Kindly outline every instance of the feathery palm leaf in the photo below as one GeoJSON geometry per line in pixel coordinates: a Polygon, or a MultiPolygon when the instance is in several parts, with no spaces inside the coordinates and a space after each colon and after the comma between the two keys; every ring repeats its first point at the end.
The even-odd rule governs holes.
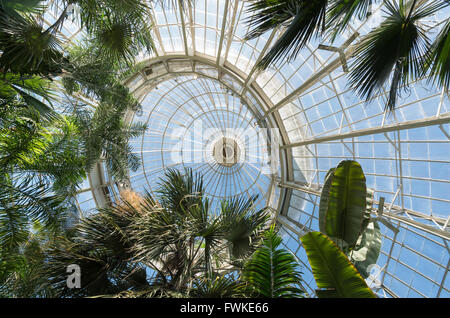
{"type": "Polygon", "coordinates": [[[30,221],[38,221],[45,225],[46,228],[58,231],[62,225],[65,210],[63,206],[64,199],[56,195],[52,194],[50,189],[39,185],[31,178],[20,178],[16,176],[12,177],[3,173],[0,177],[0,243],[5,248],[13,248],[18,246],[28,238],[30,221]]]}
{"type": "Polygon", "coordinates": [[[279,249],[282,239],[277,234],[273,225],[263,236],[263,243],[255,252],[245,266],[242,275],[243,281],[246,282],[252,293],[258,297],[273,298],[283,297],[284,298],[299,297],[305,292],[297,286],[301,280],[301,272],[297,270],[298,264],[295,258],[291,253],[284,249],[279,249]]]}
{"type": "Polygon", "coordinates": [[[51,120],[56,119],[60,116],[52,109],[52,100],[55,100],[55,97],[51,90],[52,86],[48,80],[35,76],[29,76],[25,77],[20,75],[7,72],[0,77],[0,98],[7,103],[5,104],[13,105],[17,108],[22,107],[26,107],[39,113],[44,120],[51,120]],[[43,99],[42,102],[37,96],[43,99]]]}

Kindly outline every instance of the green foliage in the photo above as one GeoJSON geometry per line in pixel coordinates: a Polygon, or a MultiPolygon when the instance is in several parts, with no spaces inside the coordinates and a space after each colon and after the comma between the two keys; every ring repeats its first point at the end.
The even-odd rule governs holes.
{"type": "Polygon", "coordinates": [[[85,168],[89,171],[101,158],[105,161],[112,175],[119,181],[125,179],[128,174],[128,168],[135,172],[140,164],[140,159],[132,150],[128,143],[130,139],[142,135],[146,129],[146,124],[128,124],[124,118],[127,111],[134,111],[140,108],[139,104],[124,85],[118,81],[119,73],[124,67],[123,63],[109,59],[101,59],[98,55],[98,48],[90,46],[78,46],[71,49],[69,58],[72,62],[69,71],[64,74],[62,82],[68,94],[81,93],[100,102],[94,110],[90,110],[86,105],[70,102],[66,110],[76,121],[82,139],[81,146],[86,156],[85,168]]]}
{"type": "Polygon", "coordinates": [[[360,235],[364,230],[366,214],[366,180],[362,168],[356,161],[344,160],[335,168],[330,169],[326,177],[322,191],[319,209],[319,225],[320,231],[326,234],[334,240],[343,248],[342,241],[350,248],[354,247],[360,235]]]}
{"type": "Polygon", "coordinates": [[[447,21],[439,34],[433,43],[426,57],[426,61],[424,67],[424,73],[427,73],[428,69],[430,69],[431,80],[438,84],[439,87],[443,88],[448,91],[450,84],[450,58],[449,54],[450,50],[450,21],[447,21]]]}
{"type": "Polygon", "coordinates": [[[77,128],[69,118],[63,118],[51,122],[39,123],[39,116],[25,109],[20,112],[16,110],[5,111],[0,129],[0,239],[2,247],[6,249],[14,249],[28,239],[30,223],[37,222],[42,223],[46,229],[58,232],[63,224],[67,204],[77,190],[76,186],[86,175],[84,169],[84,158],[78,151],[79,139],[77,133],[77,128]]]}
{"type": "Polygon", "coordinates": [[[323,31],[325,27],[325,17],[328,0],[309,1],[303,0],[260,0],[251,4],[249,8],[249,12],[255,12],[254,16],[248,20],[249,26],[253,29],[246,35],[246,39],[252,39],[280,25],[286,25],[287,29],[258,63],[258,67],[264,69],[268,67],[271,63],[275,63],[283,57],[287,57],[288,61],[295,59],[301,49],[309,42],[311,38],[318,35],[318,32],[323,31]]]}
{"type": "Polygon", "coordinates": [[[128,249],[130,244],[125,232],[130,221],[131,214],[120,214],[119,211],[103,210],[89,218],[85,219],[76,227],[77,231],[73,237],[69,238],[62,237],[52,241],[46,252],[45,272],[53,289],[57,292],[60,297],[69,296],[91,296],[103,294],[115,294],[125,290],[138,290],[148,287],[145,271],[140,264],[131,262],[128,249]],[[77,264],[81,271],[81,289],[68,289],[66,282],[67,276],[66,269],[69,264],[77,264]]]}
{"type": "Polygon", "coordinates": [[[51,103],[54,98],[52,94],[51,85],[48,80],[35,76],[23,76],[7,72],[0,77],[0,104],[2,108],[0,110],[2,117],[13,108],[27,108],[31,111],[35,111],[41,116],[43,120],[50,120],[55,119],[59,116],[52,108],[51,103]],[[42,97],[43,101],[40,100],[42,97]]]}
{"type": "Polygon", "coordinates": [[[370,274],[368,270],[370,265],[376,264],[380,253],[382,241],[381,240],[381,235],[380,228],[377,221],[371,220],[367,227],[361,236],[360,243],[356,245],[356,247],[347,254],[350,260],[355,266],[363,278],[367,278],[370,274]]]}
{"type": "Polygon", "coordinates": [[[243,282],[246,283],[245,287],[250,294],[257,297],[270,298],[285,298],[300,297],[305,292],[297,286],[301,281],[301,273],[298,269],[298,263],[295,258],[291,253],[284,249],[279,248],[282,238],[277,235],[274,227],[272,227],[263,234],[263,241],[260,247],[254,253],[246,264],[243,270],[242,277],[243,282]]]}
{"type": "Polygon", "coordinates": [[[3,5],[0,3],[0,50],[3,51],[0,57],[0,70],[3,72],[10,72],[19,74],[38,75],[47,77],[56,75],[62,73],[61,64],[65,60],[60,45],[59,41],[54,34],[45,31],[42,26],[34,17],[26,13],[18,14],[9,6],[9,10],[5,10],[3,5]]]}
{"type": "Polygon", "coordinates": [[[304,247],[317,285],[319,289],[316,292],[319,298],[326,298],[330,297],[337,298],[376,298],[359,273],[343,252],[325,235],[319,232],[311,232],[300,238],[304,247]]]}
{"type": "Polygon", "coordinates": [[[366,188],[365,177],[361,167],[356,161],[344,160],[339,163],[338,167],[330,169],[325,177],[324,186],[323,184],[319,209],[319,230],[330,237],[350,259],[360,271],[364,278],[368,277],[367,269],[369,265],[376,263],[381,247],[381,235],[377,222],[371,219],[370,214],[372,209],[373,195],[373,191],[366,188]]]}
{"type": "Polygon", "coordinates": [[[428,17],[443,7],[443,2],[423,3],[417,6],[415,0],[410,7],[403,0],[398,3],[385,2],[385,12],[387,16],[380,26],[369,33],[357,44],[354,55],[354,59],[349,76],[349,84],[357,90],[358,95],[368,101],[390,81],[388,101],[385,108],[391,111],[395,108],[398,94],[406,89],[411,80],[420,76],[424,62],[424,58],[431,45],[421,20],[428,17]]]}
{"type": "MultiPolygon", "coordinates": [[[[423,21],[438,11],[449,5],[448,1],[419,2],[415,0],[409,1],[383,1],[386,18],[379,26],[368,33],[357,43],[353,55],[353,61],[350,66],[349,83],[359,96],[367,101],[384,91],[385,86],[389,86],[388,100],[385,106],[386,110],[393,111],[396,106],[398,96],[408,89],[409,84],[427,74],[431,75],[430,81],[447,90],[449,85],[450,71],[448,53],[450,44],[448,22],[432,45],[429,39],[423,21]]],[[[320,0],[316,1],[272,0],[258,0],[250,4],[248,8],[250,15],[246,22],[250,30],[246,35],[246,39],[254,39],[269,31],[281,26],[287,28],[255,66],[262,69],[285,58],[289,61],[293,60],[311,39],[322,34],[330,35],[329,40],[334,43],[338,36],[349,30],[349,25],[356,20],[365,20],[371,13],[372,4],[377,3],[377,0],[320,0]]]]}
{"type": "Polygon", "coordinates": [[[253,204],[256,200],[258,196],[251,196],[250,198],[238,197],[223,201],[221,205],[221,215],[222,221],[225,227],[225,237],[230,244],[230,255],[236,259],[243,258],[253,251],[252,246],[252,240],[261,235],[260,231],[254,231],[257,229],[264,230],[264,226],[268,221],[270,216],[265,208],[254,212],[253,204]]]}
{"type": "Polygon", "coordinates": [[[326,28],[331,31],[331,41],[335,40],[337,36],[347,30],[350,23],[353,19],[358,18],[359,20],[363,20],[371,15],[371,9],[372,5],[379,1],[373,0],[330,0],[327,15],[327,24],[326,28]]]}
{"type": "MultiPolygon", "coordinates": [[[[58,291],[60,296],[80,296],[115,295],[119,297],[132,297],[167,296],[172,294],[195,295],[199,297],[224,297],[228,295],[241,295],[237,288],[240,283],[223,277],[218,273],[225,268],[231,268],[232,258],[228,251],[229,243],[224,235],[228,225],[220,215],[212,213],[208,200],[202,196],[202,177],[194,178],[191,170],[183,174],[171,170],[160,185],[161,200],[157,200],[148,194],[135,202],[126,200],[83,219],[76,227],[75,236],[54,240],[46,251],[46,273],[50,280],[53,290],[58,291]],[[82,274],[81,289],[71,290],[66,287],[65,282],[67,275],[65,270],[68,264],[79,264],[82,274]],[[156,273],[151,277],[147,277],[144,268],[150,268],[156,273]],[[165,192],[170,188],[174,192],[165,192]],[[168,198],[172,193],[174,198],[168,198]]],[[[242,213],[250,215],[253,204],[248,203],[242,213]]],[[[255,228],[247,235],[254,235],[262,224],[254,224],[255,228]]],[[[260,241],[254,237],[253,245],[260,241]]],[[[228,216],[227,222],[231,222],[232,216],[228,216]]],[[[242,217],[236,212],[236,219],[242,217]]]]}
{"type": "Polygon", "coordinates": [[[242,292],[240,289],[240,283],[233,278],[224,275],[220,276],[216,276],[215,278],[201,278],[194,280],[193,287],[189,294],[189,297],[202,298],[229,298],[243,296],[242,292]]]}
{"type": "Polygon", "coordinates": [[[76,6],[78,10],[73,12],[79,20],[91,39],[90,40],[99,50],[99,57],[104,59],[121,60],[131,65],[136,55],[141,52],[151,53],[154,49],[154,44],[151,35],[151,26],[148,22],[147,9],[146,4],[141,0],[58,0],[57,2],[65,8],[59,19],[55,23],[51,28],[57,28],[61,26],[66,18],[67,11],[70,6],[76,6]]]}

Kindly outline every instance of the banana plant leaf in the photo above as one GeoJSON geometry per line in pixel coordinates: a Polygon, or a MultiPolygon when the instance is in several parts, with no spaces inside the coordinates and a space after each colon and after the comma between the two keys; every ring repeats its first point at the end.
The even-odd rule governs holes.
{"type": "Polygon", "coordinates": [[[330,168],[325,177],[320,200],[319,213],[319,229],[323,234],[326,231],[325,226],[326,216],[328,208],[328,199],[331,186],[332,177],[333,177],[335,170],[335,168],[330,168]]]}
{"type": "Polygon", "coordinates": [[[380,228],[377,222],[372,220],[368,225],[362,236],[361,242],[358,248],[350,252],[349,258],[361,274],[363,278],[367,278],[369,275],[369,265],[376,264],[381,248],[381,235],[380,228]]]}
{"type": "Polygon", "coordinates": [[[321,231],[330,237],[339,239],[347,243],[350,248],[354,247],[364,228],[365,223],[367,222],[366,207],[366,198],[367,194],[366,187],[366,180],[362,168],[358,162],[350,160],[345,160],[340,162],[336,169],[332,172],[330,171],[324,186],[321,197],[321,202],[319,208],[319,219],[322,215],[322,221],[319,221],[319,228],[321,223],[321,231]]]}
{"type": "Polygon", "coordinates": [[[300,238],[305,249],[318,288],[323,289],[317,291],[318,297],[356,298],[376,298],[375,294],[370,289],[358,271],[343,252],[338,247],[335,243],[324,234],[319,232],[311,232],[300,238]]]}

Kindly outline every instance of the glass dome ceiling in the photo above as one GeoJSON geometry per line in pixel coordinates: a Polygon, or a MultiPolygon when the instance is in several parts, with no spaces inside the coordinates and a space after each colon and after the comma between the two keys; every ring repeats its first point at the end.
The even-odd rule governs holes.
{"type": "MultiPolygon", "coordinates": [[[[148,3],[156,50],[151,56],[143,55],[137,57],[141,69],[128,79],[127,84],[143,104],[142,112],[128,115],[128,120],[148,123],[149,128],[144,136],[133,140],[131,144],[143,160],[140,170],[130,175],[130,185],[116,184],[101,165],[93,170],[80,193],[77,204],[83,213],[115,199],[123,186],[130,186],[135,190],[152,189],[167,168],[189,167],[204,174],[208,193],[217,198],[244,193],[248,195],[260,193],[258,205],[269,205],[282,229],[285,244],[298,258],[303,267],[304,289],[313,296],[316,287],[305,252],[301,247],[299,236],[318,229],[318,209],[321,188],[326,172],[346,158],[360,162],[366,176],[368,187],[374,190],[373,214],[380,210],[386,222],[381,223],[382,243],[380,256],[367,281],[379,297],[450,297],[449,257],[450,183],[450,105],[448,95],[428,85],[426,79],[413,83],[408,92],[400,97],[394,116],[383,111],[387,94],[381,94],[367,103],[357,97],[347,85],[346,65],[351,56],[355,41],[381,22],[381,8],[374,8],[373,13],[365,22],[355,25],[329,49],[327,39],[314,39],[291,63],[283,62],[260,72],[254,66],[284,30],[280,27],[254,40],[245,41],[248,2],[235,0],[195,0],[192,7],[183,12],[179,7],[165,8],[153,2],[148,3]],[[220,163],[225,156],[214,156],[214,147],[221,138],[229,138],[233,149],[253,147],[251,155],[240,153],[239,161],[228,166],[220,163]],[[246,131],[245,138],[234,131],[230,128],[240,128],[246,131]]],[[[450,15],[449,10],[443,9],[426,23],[429,33],[433,38],[450,15]]],[[[67,21],[60,33],[67,42],[83,40],[84,33],[78,26],[67,21]]],[[[46,23],[51,25],[57,15],[51,10],[45,14],[46,23]]]]}

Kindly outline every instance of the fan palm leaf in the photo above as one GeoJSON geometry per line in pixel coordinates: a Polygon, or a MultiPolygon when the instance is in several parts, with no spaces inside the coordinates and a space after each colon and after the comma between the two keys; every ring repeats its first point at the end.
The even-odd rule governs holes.
{"type": "Polygon", "coordinates": [[[376,0],[330,0],[327,12],[327,29],[331,31],[331,41],[334,41],[336,37],[347,29],[351,21],[357,17],[358,19],[362,20],[366,18],[371,14],[370,9],[371,11],[372,4],[376,2],[376,0]]]}
{"type": "Polygon", "coordinates": [[[262,230],[269,218],[269,211],[266,209],[255,211],[254,203],[257,198],[257,194],[248,198],[241,196],[222,201],[221,207],[220,216],[225,227],[224,237],[230,243],[230,253],[234,258],[239,259],[252,251],[252,236],[258,232],[258,230],[262,230]]]}
{"type": "Polygon", "coordinates": [[[430,69],[431,80],[441,88],[443,88],[448,91],[450,84],[450,21],[447,21],[443,27],[441,31],[433,43],[427,55],[427,61],[425,65],[425,69],[424,74],[427,70],[429,67],[430,69]]]}
{"type": "Polygon", "coordinates": [[[30,15],[10,15],[5,12],[0,11],[0,47],[3,52],[0,58],[0,68],[5,72],[9,72],[21,74],[38,75],[49,77],[59,75],[62,71],[62,64],[65,60],[63,54],[60,50],[60,42],[55,35],[44,31],[42,26],[30,15]]]}
{"type": "Polygon", "coordinates": [[[370,100],[376,92],[381,91],[386,83],[390,80],[390,85],[387,102],[385,108],[390,111],[394,110],[400,91],[406,89],[410,80],[415,79],[419,75],[424,63],[423,57],[430,46],[430,41],[419,21],[442,8],[443,3],[437,2],[432,4],[424,3],[416,6],[416,1],[409,5],[404,4],[404,0],[399,2],[385,2],[385,12],[388,16],[379,27],[367,34],[356,46],[354,57],[349,76],[349,82],[360,97],[370,100]]]}
{"type": "Polygon", "coordinates": [[[162,182],[159,182],[157,191],[161,205],[170,210],[176,212],[181,215],[188,211],[190,206],[195,205],[201,206],[204,194],[203,180],[200,174],[194,174],[192,169],[187,169],[183,172],[173,169],[168,169],[162,182]]]}
{"type": "Polygon", "coordinates": [[[300,0],[260,0],[250,5],[249,12],[255,12],[255,14],[249,21],[249,26],[253,28],[246,36],[246,39],[251,39],[261,35],[261,34],[280,25],[286,25],[286,30],[258,63],[257,67],[263,69],[267,68],[270,64],[275,63],[282,58],[287,56],[288,61],[294,60],[300,51],[313,37],[318,35],[325,27],[325,17],[328,0],[316,0],[312,1],[300,0]]]}

